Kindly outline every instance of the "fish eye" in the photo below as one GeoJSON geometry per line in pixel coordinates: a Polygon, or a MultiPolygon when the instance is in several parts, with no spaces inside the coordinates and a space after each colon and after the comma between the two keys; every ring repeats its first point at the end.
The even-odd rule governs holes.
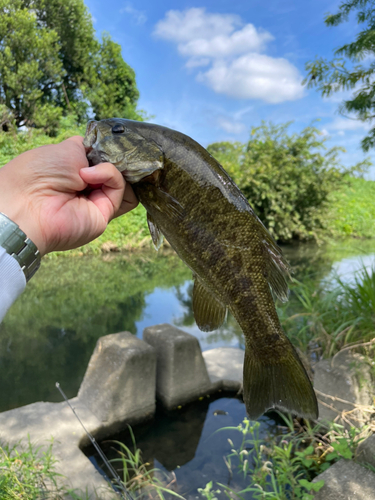
{"type": "Polygon", "coordinates": [[[125,131],[125,127],[121,124],[117,124],[112,127],[112,133],[117,134],[124,133],[125,131]]]}

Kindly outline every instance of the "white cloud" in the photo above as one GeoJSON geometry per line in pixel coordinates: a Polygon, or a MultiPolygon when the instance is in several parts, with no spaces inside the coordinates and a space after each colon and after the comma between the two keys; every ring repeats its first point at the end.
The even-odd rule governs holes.
{"type": "Polygon", "coordinates": [[[147,20],[147,18],[144,12],[134,8],[130,2],[129,2],[125,4],[125,5],[121,10],[120,8],[120,13],[126,13],[131,15],[136,23],[136,24],[140,25],[144,24],[147,20]]]}
{"type": "Polygon", "coordinates": [[[158,22],[156,25],[154,33],[161,38],[175,42],[188,42],[194,39],[211,39],[216,36],[221,35],[228,35],[234,31],[235,27],[242,24],[239,16],[230,14],[206,14],[205,9],[201,8],[192,8],[184,11],[171,10],[167,12],[165,18],[158,22]]]}
{"type": "Polygon", "coordinates": [[[231,97],[242,99],[260,99],[266,102],[274,104],[290,100],[294,100],[303,96],[303,88],[300,83],[302,79],[299,74],[297,69],[289,62],[285,59],[281,58],[272,58],[268,56],[259,54],[248,54],[235,59],[231,62],[221,61],[214,62],[212,67],[207,71],[198,75],[198,80],[205,83],[218,93],[225,94],[231,97]]]}
{"type": "Polygon", "coordinates": [[[327,128],[331,130],[347,131],[360,130],[360,129],[366,131],[373,127],[373,123],[369,122],[363,122],[359,120],[341,117],[335,119],[332,123],[327,125],[327,128]]]}
{"type": "Polygon", "coordinates": [[[216,92],[238,99],[260,99],[269,103],[277,103],[285,101],[298,99],[303,96],[303,89],[301,85],[302,78],[297,69],[286,58],[274,58],[264,54],[267,43],[275,38],[268,32],[257,28],[251,23],[244,24],[239,16],[232,14],[218,14],[206,12],[204,8],[192,8],[184,11],[172,10],[167,12],[164,18],[155,25],[154,35],[176,44],[179,54],[187,59],[186,66],[191,68],[208,66],[207,70],[200,71],[197,76],[197,80],[207,85],[216,92]]]}
{"type": "Polygon", "coordinates": [[[234,134],[239,134],[247,130],[247,128],[245,124],[240,122],[233,121],[223,117],[219,117],[217,122],[219,127],[229,133],[234,134]]]}

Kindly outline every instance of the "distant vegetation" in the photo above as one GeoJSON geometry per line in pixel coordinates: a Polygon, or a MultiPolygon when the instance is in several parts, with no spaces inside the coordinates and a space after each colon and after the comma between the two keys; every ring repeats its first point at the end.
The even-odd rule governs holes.
{"type": "Polygon", "coordinates": [[[224,142],[211,144],[207,149],[219,161],[233,178],[270,232],[279,241],[285,243],[295,240],[305,240],[314,239],[318,241],[328,235],[371,237],[375,236],[375,218],[374,209],[365,209],[363,199],[361,212],[355,201],[358,189],[362,191],[367,201],[371,199],[375,183],[354,178],[350,175],[363,173],[370,164],[368,159],[350,168],[344,168],[337,159],[341,149],[337,147],[327,149],[325,145],[326,140],[316,127],[307,127],[301,133],[287,134],[288,124],[276,125],[263,123],[260,127],[253,128],[247,144],[224,142]],[[347,203],[348,195],[352,201],[351,205],[347,203]]]}
{"type": "MultiPolygon", "coordinates": [[[[145,114],[137,109],[138,92],[134,72],[122,58],[120,44],[114,43],[109,34],[103,34],[101,41],[96,38],[91,17],[83,0],[1,0],[0,5],[0,134],[0,167],[24,151],[46,144],[59,142],[75,134],[84,135],[86,122],[90,118],[100,119],[113,116],[142,120],[145,114]]],[[[226,142],[212,144],[207,148],[231,175],[272,235],[281,243],[347,236],[370,238],[375,236],[374,183],[352,177],[365,170],[369,164],[368,159],[348,169],[343,168],[338,159],[340,147],[326,148],[325,139],[315,127],[307,127],[299,133],[288,133],[288,124],[276,125],[263,123],[260,127],[253,128],[247,144],[226,142]]],[[[136,211],[111,223],[103,236],[78,252],[85,253],[136,248],[150,245],[144,210],[140,206],[136,211]]]]}

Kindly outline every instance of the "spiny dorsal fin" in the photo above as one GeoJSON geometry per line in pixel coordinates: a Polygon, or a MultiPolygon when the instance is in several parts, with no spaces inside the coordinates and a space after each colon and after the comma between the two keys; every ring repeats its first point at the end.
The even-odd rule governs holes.
{"type": "Polygon", "coordinates": [[[159,228],[154,221],[151,215],[147,212],[147,221],[149,229],[155,249],[158,251],[163,241],[164,236],[163,235],[159,228]]]}
{"type": "Polygon", "coordinates": [[[208,332],[214,330],[220,327],[224,321],[226,317],[227,308],[205,287],[197,277],[195,277],[193,293],[193,308],[195,320],[201,331],[208,332]]]}

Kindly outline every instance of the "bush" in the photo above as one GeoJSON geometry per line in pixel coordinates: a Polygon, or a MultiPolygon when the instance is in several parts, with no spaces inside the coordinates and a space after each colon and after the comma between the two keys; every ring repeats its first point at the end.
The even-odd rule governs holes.
{"type": "Polygon", "coordinates": [[[330,194],[342,187],[346,181],[348,173],[361,172],[369,165],[368,159],[350,169],[343,168],[338,161],[338,153],[343,149],[336,147],[326,150],[325,139],[316,127],[307,127],[299,134],[288,135],[287,130],[289,124],[277,125],[263,123],[260,127],[252,129],[250,139],[247,144],[242,146],[237,143],[217,143],[209,146],[208,150],[227,170],[251,204],[260,218],[275,238],[283,243],[294,239],[298,240],[317,239],[320,230],[327,228],[326,217],[330,194]]]}

